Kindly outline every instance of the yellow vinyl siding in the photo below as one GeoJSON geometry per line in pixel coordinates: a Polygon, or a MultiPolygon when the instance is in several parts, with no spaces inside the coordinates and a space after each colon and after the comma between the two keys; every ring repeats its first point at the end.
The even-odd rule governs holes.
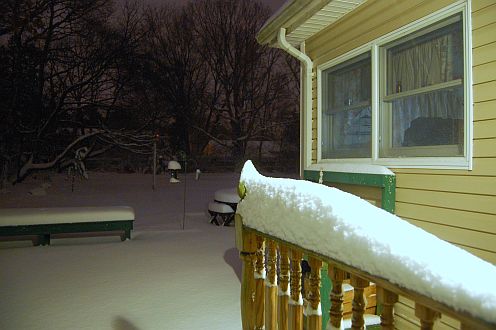
{"type": "Polygon", "coordinates": [[[496,255],[495,253],[484,250],[477,249],[469,246],[465,246],[461,244],[454,244],[479,257],[493,264],[496,264],[496,255]]]}
{"type": "Polygon", "coordinates": [[[444,240],[453,243],[460,244],[466,246],[472,246],[475,248],[480,250],[491,251],[496,243],[496,236],[491,233],[485,233],[449,226],[441,225],[434,223],[407,218],[404,217],[404,219],[417,226],[437,236],[442,236],[444,240]]]}
{"type": "Polygon", "coordinates": [[[476,13],[480,13],[480,10],[484,8],[488,7],[495,4],[495,1],[493,0],[474,0],[476,1],[472,1],[472,12],[476,13]]]}
{"type": "MultiPolygon", "coordinates": [[[[496,0],[473,0],[472,5],[473,119],[473,167],[472,171],[462,170],[438,170],[409,168],[391,169],[397,176],[396,204],[396,214],[408,221],[496,265],[496,0]]],[[[423,17],[454,2],[447,0],[438,1],[422,0],[415,1],[405,0],[394,1],[376,0],[369,0],[348,16],[306,41],[306,49],[316,67],[365,44],[404,25],[423,17]]],[[[419,324],[413,310],[413,304],[405,299],[396,304],[396,329],[418,329],[419,324]]],[[[317,102],[316,82],[314,78],[313,84],[312,139],[312,153],[313,163],[317,158],[317,102]]],[[[435,325],[435,329],[459,329],[459,322],[443,316],[435,325]]]]}
{"type": "Polygon", "coordinates": [[[496,168],[496,158],[486,157],[488,158],[474,158],[473,163],[474,161],[473,169],[472,171],[452,170],[447,170],[435,171],[428,169],[409,169],[411,168],[393,169],[397,176],[399,176],[404,173],[417,174],[433,174],[446,175],[469,176],[494,176],[496,168]]]}
{"type": "Polygon", "coordinates": [[[496,36],[494,33],[490,33],[496,28],[496,23],[492,23],[492,24],[487,25],[473,31],[473,48],[475,48],[489,44],[496,41],[496,36]]]}
{"type": "MultiPolygon", "coordinates": [[[[487,101],[494,100],[494,95],[496,88],[496,80],[492,81],[479,84],[473,86],[474,94],[474,103],[482,102],[487,101]]],[[[494,52],[496,53],[496,44],[495,42],[494,52]]]]}
{"type": "Polygon", "coordinates": [[[416,189],[437,191],[461,193],[470,194],[485,195],[496,196],[496,177],[484,177],[456,176],[432,174],[402,174],[397,177],[397,188],[403,188],[416,189]]]}
{"type": "Polygon", "coordinates": [[[408,202],[397,202],[396,207],[397,213],[401,213],[403,217],[408,218],[432,222],[435,218],[435,222],[442,225],[451,226],[464,229],[468,229],[488,233],[492,233],[496,232],[496,221],[494,221],[494,215],[448,208],[442,208],[435,206],[413,204],[408,202]]]}
{"type": "Polygon", "coordinates": [[[474,139],[474,157],[485,157],[496,158],[496,139],[492,138],[488,138],[486,139],[474,139]]]}
{"type": "Polygon", "coordinates": [[[494,43],[487,44],[473,49],[473,57],[474,55],[473,65],[475,66],[487,63],[494,61],[494,54],[496,51],[496,43],[492,42],[494,43]]]}
{"type": "MultiPolygon", "coordinates": [[[[488,82],[493,81],[495,80],[494,73],[495,71],[496,73],[496,61],[495,61],[483,64],[473,67],[473,81],[474,85],[478,85],[479,84],[488,82]]],[[[492,111],[495,111],[494,107],[492,111]]],[[[496,29],[496,24],[494,28],[496,29]]]]}
{"type": "MultiPolygon", "coordinates": [[[[474,110],[474,121],[484,120],[491,119],[496,119],[496,100],[489,100],[491,101],[476,103],[473,108],[474,110]]],[[[496,66],[493,68],[495,73],[496,71],[496,66]]]]}
{"type": "MultiPolygon", "coordinates": [[[[456,193],[431,190],[421,190],[413,188],[396,188],[396,198],[398,202],[408,202],[416,204],[434,206],[459,210],[491,214],[495,215],[495,222],[496,220],[496,197],[492,196],[460,193],[456,193]]],[[[401,214],[397,213],[401,218],[401,214]]]]}
{"type": "Polygon", "coordinates": [[[496,4],[494,1],[479,1],[475,0],[471,2],[473,2],[472,15],[472,30],[476,30],[485,26],[495,23],[496,11],[496,4]],[[476,3],[481,2],[480,6],[476,3]]]}
{"type": "Polygon", "coordinates": [[[491,119],[489,120],[479,121],[475,121],[474,124],[474,139],[491,138],[495,138],[496,136],[496,119],[491,119]]]}

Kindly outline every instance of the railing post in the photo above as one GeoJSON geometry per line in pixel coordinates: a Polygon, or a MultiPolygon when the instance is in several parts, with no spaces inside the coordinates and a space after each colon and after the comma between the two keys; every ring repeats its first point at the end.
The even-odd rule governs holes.
{"type": "Polygon", "coordinates": [[[288,330],[288,307],[290,292],[289,284],[290,276],[290,268],[289,251],[288,247],[282,244],[279,244],[279,251],[280,255],[279,262],[279,286],[278,290],[279,294],[278,311],[278,330],[288,330]]]}
{"type": "Polygon", "coordinates": [[[243,263],[242,266],[241,301],[241,314],[243,330],[253,330],[255,326],[254,299],[255,295],[255,282],[254,277],[256,254],[256,248],[257,248],[255,235],[244,231],[243,228],[242,219],[240,215],[236,214],[235,218],[236,234],[236,245],[240,253],[240,257],[243,263]]]}
{"type": "Polygon", "coordinates": [[[398,300],[398,295],[392,292],[381,287],[376,287],[377,300],[382,304],[383,308],[380,318],[381,318],[381,326],[383,330],[395,330],[394,321],[394,305],[398,300]]]}
{"type": "Polygon", "coordinates": [[[302,271],[301,267],[302,253],[299,251],[291,249],[291,253],[290,288],[289,316],[289,330],[303,330],[303,300],[301,294],[301,277],[302,271]]]}
{"type": "Polygon", "coordinates": [[[331,306],[329,311],[330,319],[329,321],[332,327],[336,329],[340,329],[343,316],[343,295],[342,284],[346,276],[345,272],[330,264],[328,266],[328,275],[332,282],[332,290],[330,294],[331,306]]]}
{"type": "Polygon", "coordinates": [[[265,330],[277,330],[277,273],[276,264],[277,256],[276,243],[271,240],[267,240],[267,249],[266,272],[266,283],[265,320],[265,330]]]}
{"type": "Polygon", "coordinates": [[[440,318],[440,313],[418,303],[415,303],[415,314],[420,320],[421,326],[421,330],[429,330],[433,329],[433,325],[436,319],[440,318]]]}
{"type": "Polygon", "coordinates": [[[266,276],[265,269],[265,242],[264,238],[260,236],[256,236],[256,259],[254,277],[255,275],[255,329],[263,329],[265,324],[265,280],[266,276]]]}
{"type": "Polygon", "coordinates": [[[307,309],[308,330],[322,330],[322,322],[321,299],[320,295],[321,277],[320,273],[322,266],[322,261],[319,260],[312,257],[308,259],[311,270],[309,280],[309,290],[307,296],[308,301],[309,305],[307,309]]]}
{"type": "Polygon", "coordinates": [[[361,330],[365,328],[364,315],[365,310],[366,306],[366,301],[364,295],[364,289],[369,285],[368,281],[358,277],[352,274],[351,279],[351,284],[354,288],[354,293],[352,305],[352,323],[351,330],[361,330]]]}

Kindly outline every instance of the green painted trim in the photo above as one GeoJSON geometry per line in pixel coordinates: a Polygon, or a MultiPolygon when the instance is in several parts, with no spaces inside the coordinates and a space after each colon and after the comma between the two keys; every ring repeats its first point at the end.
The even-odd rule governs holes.
{"type": "MultiPolygon", "coordinates": [[[[359,173],[339,172],[335,172],[323,171],[323,181],[328,182],[359,185],[380,187],[384,187],[385,183],[385,177],[395,177],[391,175],[369,174],[359,173]]],[[[320,175],[320,171],[304,170],[304,179],[317,182],[320,175]]]]}
{"type": "Polygon", "coordinates": [[[35,235],[39,236],[42,245],[49,244],[51,234],[76,233],[110,231],[125,231],[121,238],[123,240],[130,237],[130,232],[133,228],[133,224],[134,220],[118,220],[116,221],[84,222],[76,223],[45,224],[10,226],[0,226],[0,236],[24,236],[35,235]]]}
{"type": "MultiPolygon", "coordinates": [[[[323,171],[323,181],[326,182],[348,184],[377,187],[381,187],[381,208],[391,213],[395,213],[395,199],[396,177],[392,175],[371,174],[363,173],[335,172],[323,171]]],[[[304,172],[304,179],[311,181],[318,182],[320,175],[320,171],[306,170],[304,172]]]]}
{"type": "Polygon", "coordinates": [[[384,178],[385,182],[381,192],[381,208],[393,214],[395,213],[395,205],[396,197],[395,199],[396,185],[396,177],[392,175],[385,175],[384,178]]]}

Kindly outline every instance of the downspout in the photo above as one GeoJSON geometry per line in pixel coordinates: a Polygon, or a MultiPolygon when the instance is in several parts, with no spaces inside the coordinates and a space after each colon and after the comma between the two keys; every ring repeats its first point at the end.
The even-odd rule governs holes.
{"type": "Polygon", "coordinates": [[[300,126],[300,177],[303,178],[303,171],[311,165],[312,149],[312,85],[312,77],[313,61],[303,52],[302,52],[287,42],[286,37],[286,28],[280,28],[277,37],[277,45],[286,52],[300,61],[302,65],[301,90],[302,99],[301,97],[300,126]]]}

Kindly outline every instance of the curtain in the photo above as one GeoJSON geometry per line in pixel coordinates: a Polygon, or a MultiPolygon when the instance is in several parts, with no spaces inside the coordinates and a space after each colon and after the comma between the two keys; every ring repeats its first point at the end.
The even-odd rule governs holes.
{"type": "MultiPolygon", "coordinates": [[[[398,46],[389,49],[387,56],[388,69],[387,84],[387,95],[413,90],[424,87],[463,78],[463,41],[460,21],[455,24],[427,35],[410,40],[398,46]]],[[[394,100],[392,104],[393,148],[410,144],[405,139],[405,133],[415,119],[418,124],[422,118],[427,123],[427,118],[448,119],[454,119],[463,120],[463,84],[454,88],[434,91],[394,100]]]]}

